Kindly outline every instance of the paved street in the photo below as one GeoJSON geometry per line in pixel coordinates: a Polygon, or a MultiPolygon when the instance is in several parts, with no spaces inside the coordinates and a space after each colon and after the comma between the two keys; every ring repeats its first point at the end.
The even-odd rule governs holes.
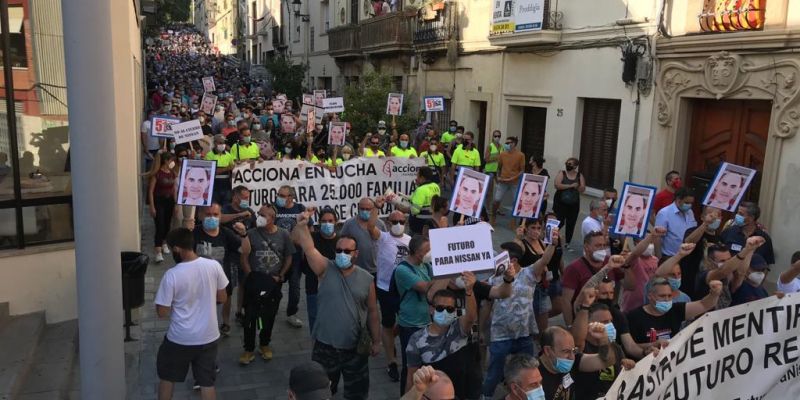
{"type": "MultiPolygon", "coordinates": [[[[285,399],[290,368],[311,358],[312,343],[307,325],[300,329],[292,327],[285,322],[285,312],[288,295],[288,285],[284,285],[284,295],[273,333],[272,344],[274,358],[267,362],[258,357],[249,366],[243,367],[238,364],[238,358],[242,351],[242,328],[234,325],[230,337],[220,339],[219,352],[220,371],[217,382],[218,398],[224,400],[253,399],[285,399]]],[[[126,344],[126,375],[128,398],[132,400],[155,399],[157,391],[156,356],[159,347],[170,321],[157,319],[153,302],[156,290],[165,270],[174,264],[168,255],[161,265],[151,264],[148,268],[145,291],[146,305],[139,310],[140,316],[134,318],[139,326],[132,328],[132,335],[139,340],[126,344]]],[[[370,399],[398,399],[398,383],[391,382],[385,372],[385,358],[381,355],[370,360],[370,399]]],[[[509,228],[509,218],[499,217],[494,237],[495,246],[512,238],[512,232],[509,228]]],[[[191,389],[191,374],[185,383],[176,385],[175,400],[199,399],[199,393],[191,389]]],[[[153,226],[151,218],[144,218],[142,222],[143,241],[142,250],[151,255],[153,226]]],[[[305,296],[301,296],[299,317],[306,323],[305,296]]],[[[341,399],[342,386],[341,382],[339,392],[335,398],[341,399]]],[[[576,253],[568,253],[567,257],[572,260],[576,253]]],[[[304,284],[301,279],[301,291],[304,284]]]]}

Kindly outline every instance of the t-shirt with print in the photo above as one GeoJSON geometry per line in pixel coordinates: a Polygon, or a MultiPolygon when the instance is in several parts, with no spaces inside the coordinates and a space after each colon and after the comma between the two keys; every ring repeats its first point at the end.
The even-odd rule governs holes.
{"type": "Polygon", "coordinates": [[[295,202],[291,207],[280,207],[276,206],[276,213],[275,224],[280,227],[287,230],[288,232],[292,232],[297,222],[297,216],[305,211],[305,207],[301,204],[295,202]]]}
{"type": "Polygon", "coordinates": [[[655,316],[646,312],[643,306],[631,312],[627,315],[631,335],[636,343],[647,343],[651,342],[649,335],[650,330],[654,328],[657,339],[663,339],[668,340],[675,336],[679,331],[682,324],[686,318],[686,303],[673,303],[671,310],[660,316],[655,316]]]}
{"type": "Polygon", "coordinates": [[[406,258],[409,254],[409,243],[411,239],[410,235],[405,234],[401,237],[397,237],[387,232],[381,232],[377,245],[377,287],[384,291],[388,291],[392,275],[396,266],[406,258]]]}
{"type": "Polygon", "coordinates": [[[572,377],[578,373],[583,354],[578,352],[575,357],[572,369],[569,373],[554,373],[549,371],[544,365],[540,363],[539,370],[542,376],[542,386],[545,392],[545,398],[549,400],[574,400],[573,394],[575,387],[575,379],[572,377]]]}
{"type": "MultiPolygon", "coordinates": [[[[615,364],[607,367],[600,371],[590,372],[583,372],[579,371],[575,372],[574,377],[576,383],[574,393],[575,399],[592,399],[603,398],[606,394],[621,371],[621,359],[617,359],[615,364]]],[[[583,354],[598,354],[600,348],[586,340],[584,348],[583,354]]]]}
{"type": "Polygon", "coordinates": [[[419,330],[410,337],[406,350],[407,364],[410,367],[419,367],[437,362],[456,352],[468,344],[468,335],[462,331],[460,320],[456,319],[444,334],[436,336],[430,334],[429,327],[424,329],[419,330]]]}
{"type": "Polygon", "coordinates": [[[155,304],[171,308],[170,323],[166,336],[171,342],[186,346],[204,345],[213,342],[219,338],[219,332],[216,307],[216,295],[218,291],[226,288],[229,283],[219,263],[215,260],[199,257],[197,259],[180,263],[166,271],[161,281],[155,297],[155,304]]]}
{"type": "Polygon", "coordinates": [[[269,233],[263,228],[254,228],[247,232],[250,243],[251,249],[249,257],[250,267],[254,272],[263,272],[269,275],[277,275],[283,266],[284,261],[287,257],[291,257],[295,252],[295,247],[288,232],[284,229],[278,227],[275,232],[269,233]]]}
{"type": "Polygon", "coordinates": [[[430,323],[430,319],[428,311],[428,302],[424,295],[413,289],[412,287],[419,282],[429,282],[433,279],[427,263],[420,266],[413,266],[406,261],[402,261],[396,268],[394,275],[398,292],[401,298],[397,322],[399,326],[408,327],[422,327],[426,326],[430,323]]]}
{"type": "MultiPolygon", "coordinates": [[[[536,283],[533,268],[529,267],[521,269],[512,285],[512,293],[509,298],[494,300],[490,332],[492,341],[499,341],[519,338],[529,336],[539,332],[533,312],[533,300],[536,283]]],[[[489,283],[493,286],[502,283],[503,276],[490,277],[489,283]]]]}
{"type": "Polygon", "coordinates": [[[196,226],[194,231],[195,251],[198,256],[215,260],[222,265],[229,265],[230,262],[239,256],[238,250],[241,244],[241,238],[229,229],[224,227],[219,228],[218,234],[214,237],[209,234],[200,226],[196,226]]]}

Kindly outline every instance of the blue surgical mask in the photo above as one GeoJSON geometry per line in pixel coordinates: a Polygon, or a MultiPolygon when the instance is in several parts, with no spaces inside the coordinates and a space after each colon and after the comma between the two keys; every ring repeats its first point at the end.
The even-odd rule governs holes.
{"type": "Polygon", "coordinates": [[[455,132],[457,128],[458,127],[452,126],[450,126],[449,129],[450,132],[455,132]]]}
{"type": "Polygon", "coordinates": [[[277,197],[275,203],[276,206],[279,207],[285,207],[287,202],[287,200],[286,199],[281,197],[277,197]]]}
{"type": "Polygon", "coordinates": [[[209,230],[214,230],[218,228],[219,226],[219,218],[213,217],[205,217],[203,221],[203,225],[204,229],[209,230]]]}
{"type": "Polygon", "coordinates": [[[435,310],[433,317],[433,322],[441,326],[448,326],[452,324],[455,320],[456,316],[455,312],[450,313],[445,310],[440,312],[435,310]]]}
{"type": "Polygon", "coordinates": [[[334,224],[332,223],[321,223],[320,226],[320,230],[322,234],[326,236],[330,236],[333,235],[334,231],[334,224]]]}
{"type": "Polygon", "coordinates": [[[250,204],[249,205],[249,201],[245,200],[241,200],[239,204],[239,207],[243,209],[248,209],[250,204]]]}
{"type": "Polygon", "coordinates": [[[610,342],[614,342],[616,340],[617,334],[616,328],[612,322],[608,322],[610,323],[605,324],[606,331],[610,342]]]}
{"type": "Polygon", "coordinates": [[[679,207],[680,210],[684,212],[691,210],[691,204],[681,204],[679,207]]]}
{"type": "Polygon", "coordinates": [[[668,300],[670,301],[657,301],[654,306],[656,310],[662,313],[666,313],[667,312],[671,309],[673,304],[672,300],[668,300]]]}
{"type": "Polygon", "coordinates": [[[401,148],[405,149],[406,148],[408,147],[408,141],[400,141],[399,143],[401,148]]]}
{"type": "Polygon", "coordinates": [[[733,225],[736,226],[741,226],[745,224],[745,217],[739,214],[736,214],[734,218],[733,225]]]}
{"type": "Polygon", "coordinates": [[[557,372],[562,373],[566,373],[570,372],[573,366],[574,360],[571,359],[557,358],[554,366],[557,372]]]}
{"type": "Polygon", "coordinates": [[[709,228],[713,230],[714,230],[718,229],[721,223],[721,220],[719,219],[715,219],[712,223],[708,225],[709,228]]]}
{"type": "Polygon", "coordinates": [[[668,279],[670,286],[672,289],[674,291],[679,289],[681,285],[681,279],[679,278],[668,278],[668,279]]]}
{"type": "Polygon", "coordinates": [[[504,144],[503,147],[505,151],[510,151],[511,149],[511,145],[507,144],[504,144]]]}
{"type": "Polygon", "coordinates": [[[526,399],[529,400],[545,400],[545,394],[544,390],[542,386],[537,387],[537,388],[530,391],[526,392],[526,399]]]}
{"type": "Polygon", "coordinates": [[[343,253],[336,253],[335,262],[336,266],[341,269],[345,269],[350,267],[351,265],[351,255],[343,253]]]}
{"type": "Polygon", "coordinates": [[[368,221],[369,220],[371,216],[371,212],[367,210],[359,210],[358,213],[359,220],[360,219],[364,221],[368,221]]]}

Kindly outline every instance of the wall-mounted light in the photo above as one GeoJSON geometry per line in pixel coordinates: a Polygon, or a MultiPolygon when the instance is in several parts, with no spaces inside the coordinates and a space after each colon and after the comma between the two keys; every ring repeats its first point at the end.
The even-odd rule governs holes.
{"type": "Polygon", "coordinates": [[[302,5],[301,0],[293,0],[291,4],[292,4],[293,9],[295,17],[300,17],[303,22],[309,22],[310,20],[310,15],[308,14],[302,14],[300,13],[301,7],[302,5]]]}

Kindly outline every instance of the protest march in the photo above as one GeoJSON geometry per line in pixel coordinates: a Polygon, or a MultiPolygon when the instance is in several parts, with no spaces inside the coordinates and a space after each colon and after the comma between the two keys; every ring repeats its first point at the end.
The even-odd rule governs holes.
{"type": "Polygon", "coordinates": [[[385,374],[396,386],[396,398],[408,399],[611,400],[648,399],[800,399],[800,293],[800,250],[792,256],[790,265],[777,279],[777,289],[764,284],[776,261],[768,228],[760,223],[761,206],[744,198],[757,173],[753,168],[723,162],[703,193],[683,185],[679,171],[670,171],[661,182],[626,182],[589,201],[590,214],[579,222],[580,201],[588,199],[581,160],[571,157],[550,176],[540,156],[525,157],[518,134],[493,131],[487,146],[455,119],[439,132],[425,115],[443,112],[444,97],[425,97],[420,110],[407,109],[408,93],[385,93],[385,114],[365,133],[351,128],[346,97],[318,88],[304,88],[298,99],[214,52],[205,37],[189,25],[173,25],[147,41],[148,118],[140,130],[147,170],[143,175],[147,206],[155,228],[150,251],[156,263],[169,264],[154,299],[159,315],[170,322],[153,367],[158,371],[160,398],[171,398],[174,384],[189,379],[204,398],[212,398],[221,360],[234,360],[242,369],[294,350],[272,336],[279,322],[310,332],[313,365],[324,385],[313,397],[289,395],[296,399],[369,399],[370,374],[385,374]],[[400,130],[397,118],[420,115],[417,130],[400,130]],[[242,336],[238,353],[224,352],[218,343],[242,336]],[[306,311],[300,314],[300,298],[305,294],[306,311]],[[380,353],[387,362],[375,364],[380,353]]]}

